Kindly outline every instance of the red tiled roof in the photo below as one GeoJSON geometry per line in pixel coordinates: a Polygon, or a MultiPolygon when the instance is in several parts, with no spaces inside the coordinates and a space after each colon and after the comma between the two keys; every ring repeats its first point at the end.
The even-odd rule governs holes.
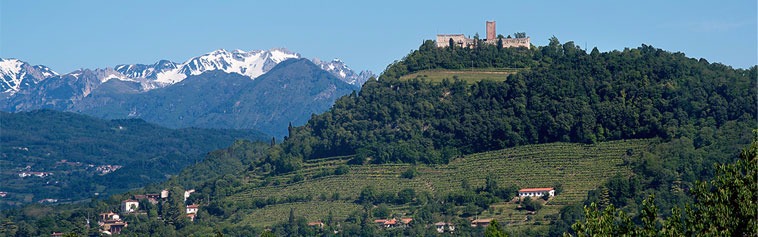
{"type": "Polygon", "coordinates": [[[139,202],[136,200],[128,199],[123,201],[121,201],[125,203],[126,202],[139,202]]]}
{"type": "Polygon", "coordinates": [[[191,204],[193,205],[188,205],[187,208],[196,208],[200,207],[196,204],[191,204]]]}
{"type": "Polygon", "coordinates": [[[383,223],[386,225],[393,225],[397,224],[397,220],[395,219],[389,219],[391,220],[387,220],[387,221],[383,223]]]}
{"type": "Polygon", "coordinates": [[[410,223],[413,219],[411,218],[402,218],[401,221],[402,223],[406,224],[410,223]]]}
{"type": "Polygon", "coordinates": [[[319,226],[324,224],[320,221],[316,221],[318,222],[308,222],[307,225],[310,226],[319,226]]]}
{"type": "Polygon", "coordinates": [[[520,189],[519,192],[545,192],[550,191],[555,189],[551,187],[549,188],[530,188],[520,189]]]}
{"type": "Polygon", "coordinates": [[[373,221],[375,222],[373,223],[384,223],[388,220],[384,219],[378,219],[373,221]]]}

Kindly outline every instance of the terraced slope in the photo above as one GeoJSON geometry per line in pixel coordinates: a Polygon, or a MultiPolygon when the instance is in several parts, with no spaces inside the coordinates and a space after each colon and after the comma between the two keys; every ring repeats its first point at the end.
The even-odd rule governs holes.
{"type": "MultiPolygon", "coordinates": [[[[623,165],[625,157],[637,155],[656,140],[644,139],[606,142],[592,145],[569,143],[558,143],[531,145],[469,155],[456,159],[449,164],[435,166],[417,165],[418,175],[412,179],[403,178],[401,174],[412,166],[408,164],[397,164],[350,166],[349,174],[323,176],[324,170],[330,170],[347,162],[347,157],[328,158],[309,162],[298,172],[279,177],[280,185],[252,188],[252,183],[233,196],[228,197],[229,201],[243,202],[251,200],[260,200],[272,197],[284,198],[292,196],[307,197],[312,201],[272,205],[238,214],[242,216],[241,223],[257,226],[266,226],[286,220],[290,208],[294,208],[298,214],[312,220],[324,219],[331,209],[336,219],[343,219],[351,212],[363,208],[354,202],[364,188],[371,185],[383,192],[389,191],[396,192],[406,188],[412,188],[418,193],[427,192],[437,196],[461,189],[461,182],[466,179],[472,187],[482,187],[487,176],[494,177],[500,186],[537,187],[546,187],[560,182],[564,191],[550,201],[537,217],[558,213],[563,205],[581,202],[590,190],[596,188],[605,180],[617,174],[630,174],[630,170],[623,165]],[[295,176],[302,176],[304,180],[285,184],[295,176]],[[334,200],[335,195],[340,198],[334,200]]],[[[514,223],[519,220],[524,220],[526,214],[514,210],[515,204],[502,204],[505,211],[497,213],[483,213],[514,223]]],[[[391,208],[399,213],[410,212],[404,205],[391,208]]]]}

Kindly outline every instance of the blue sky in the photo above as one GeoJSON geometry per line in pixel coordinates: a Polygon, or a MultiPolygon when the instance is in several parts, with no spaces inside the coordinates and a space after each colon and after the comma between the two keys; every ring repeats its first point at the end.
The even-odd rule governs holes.
{"type": "Polygon", "coordinates": [[[341,59],[356,70],[369,69],[378,74],[391,62],[400,59],[427,39],[433,39],[437,33],[485,34],[485,20],[496,20],[498,34],[506,35],[525,31],[535,45],[545,45],[553,34],[562,42],[573,41],[579,46],[597,47],[602,51],[635,47],[645,44],[666,50],[684,52],[688,57],[702,58],[740,68],[758,64],[757,6],[755,0],[717,1],[482,1],[182,1],[21,1],[0,0],[0,57],[20,59],[35,64],[45,65],[60,73],[67,73],[79,68],[103,68],[128,63],[152,64],[161,58],[179,62],[220,48],[250,50],[283,47],[299,53],[308,58],[341,59]]]}

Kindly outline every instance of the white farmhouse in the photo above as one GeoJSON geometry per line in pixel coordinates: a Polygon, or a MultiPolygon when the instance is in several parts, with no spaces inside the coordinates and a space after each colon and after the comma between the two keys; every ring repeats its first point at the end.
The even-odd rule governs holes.
{"type": "Polygon", "coordinates": [[[121,209],[122,213],[130,213],[139,210],[139,202],[136,200],[129,199],[127,200],[122,201],[121,205],[121,209]]]}
{"type": "Polygon", "coordinates": [[[549,197],[551,197],[555,196],[555,192],[554,188],[550,187],[551,188],[530,188],[520,189],[518,192],[520,198],[531,197],[541,197],[545,195],[549,195],[549,197]]]}

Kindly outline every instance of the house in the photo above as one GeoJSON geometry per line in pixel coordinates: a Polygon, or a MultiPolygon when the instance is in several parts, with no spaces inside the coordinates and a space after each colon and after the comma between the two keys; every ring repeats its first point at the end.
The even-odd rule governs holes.
{"type": "Polygon", "coordinates": [[[398,223],[396,219],[392,218],[393,219],[378,219],[373,222],[381,227],[386,228],[388,228],[397,227],[398,223]]]}
{"type": "Polygon", "coordinates": [[[54,199],[46,198],[48,199],[43,199],[38,201],[38,203],[54,203],[58,202],[58,199],[54,199]]]}
{"type": "Polygon", "coordinates": [[[412,218],[401,218],[400,221],[400,226],[404,228],[409,226],[410,222],[414,221],[413,220],[412,218]]]}
{"type": "Polygon", "coordinates": [[[139,200],[145,200],[145,199],[152,204],[156,205],[157,204],[159,199],[160,199],[160,195],[158,194],[146,194],[144,195],[134,195],[134,199],[139,200]]]}
{"type": "Polygon", "coordinates": [[[129,199],[127,200],[122,201],[121,206],[121,212],[124,213],[130,213],[139,210],[139,203],[137,200],[129,199]]]}
{"type": "Polygon", "coordinates": [[[518,190],[519,198],[532,197],[541,197],[545,195],[549,195],[549,197],[551,197],[555,196],[555,192],[554,188],[551,187],[547,188],[527,188],[518,190]]]}
{"type": "Polygon", "coordinates": [[[476,219],[471,221],[471,227],[477,227],[482,226],[480,227],[486,228],[491,223],[492,219],[491,218],[489,219],[476,219]]]}
{"type": "Polygon", "coordinates": [[[307,225],[310,226],[314,226],[319,228],[323,228],[324,227],[324,223],[320,221],[315,221],[317,222],[308,222],[307,225]]]}
{"type": "Polygon", "coordinates": [[[113,221],[118,221],[120,220],[120,216],[117,214],[113,212],[108,212],[106,213],[100,213],[100,222],[113,221]]]}
{"type": "Polygon", "coordinates": [[[59,237],[65,235],[61,232],[54,232],[49,236],[54,237],[59,237]]]}
{"type": "Polygon", "coordinates": [[[194,222],[195,216],[196,218],[196,213],[189,213],[185,215],[190,219],[190,221],[194,222]]]}
{"type": "Polygon", "coordinates": [[[51,172],[22,172],[18,174],[18,176],[24,178],[22,177],[36,176],[41,178],[44,177],[54,174],[51,172]]]}
{"type": "Polygon", "coordinates": [[[127,226],[127,223],[121,220],[119,215],[113,212],[109,212],[105,213],[100,213],[100,219],[97,224],[101,227],[101,233],[112,234],[119,234],[123,228],[127,226]]]}
{"type": "Polygon", "coordinates": [[[391,219],[378,219],[373,222],[379,226],[379,227],[388,228],[398,228],[396,227],[405,228],[409,226],[409,224],[414,220],[411,218],[401,218],[400,220],[393,218],[391,219]]]}
{"type": "MultiPolygon", "coordinates": [[[[108,232],[111,234],[120,234],[120,233],[123,229],[125,227],[128,225],[126,222],[119,221],[108,225],[107,227],[107,232],[108,232]]],[[[105,232],[106,232],[106,231],[102,231],[105,232]]]]}
{"type": "Polygon", "coordinates": [[[191,204],[193,205],[187,205],[186,208],[186,213],[189,214],[193,214],[198,212],[199,206],[195,204],[191,204]]]}
{"type": "Polygon", "coordinates": [[[438,222],[434,224],[436,229],[438,233],[442,233],[449,232],[451,233],[454,232],[455,228],[454,224],[453,223],[443,222],[438,222]]]}
{"type": "Polygon", "coordinates": [[[164,199],[168,198],[169,194],[169,191],[167,190],[162,190],[160,194],[160,198],[163,199],[164,199]]]}
{"type": "Polygon", "coordinates": [[[196,191],[193,189],[190,190],[186,190],[184,193],[184,201],[186,202],[190,195],[196,191]]]}
{"type": "Polygon", "coordinates": [[[157,204],[158,202],[161,198],[161,194],[146,194],[146,196],[149,202],[153,204],[157,204]]]}

